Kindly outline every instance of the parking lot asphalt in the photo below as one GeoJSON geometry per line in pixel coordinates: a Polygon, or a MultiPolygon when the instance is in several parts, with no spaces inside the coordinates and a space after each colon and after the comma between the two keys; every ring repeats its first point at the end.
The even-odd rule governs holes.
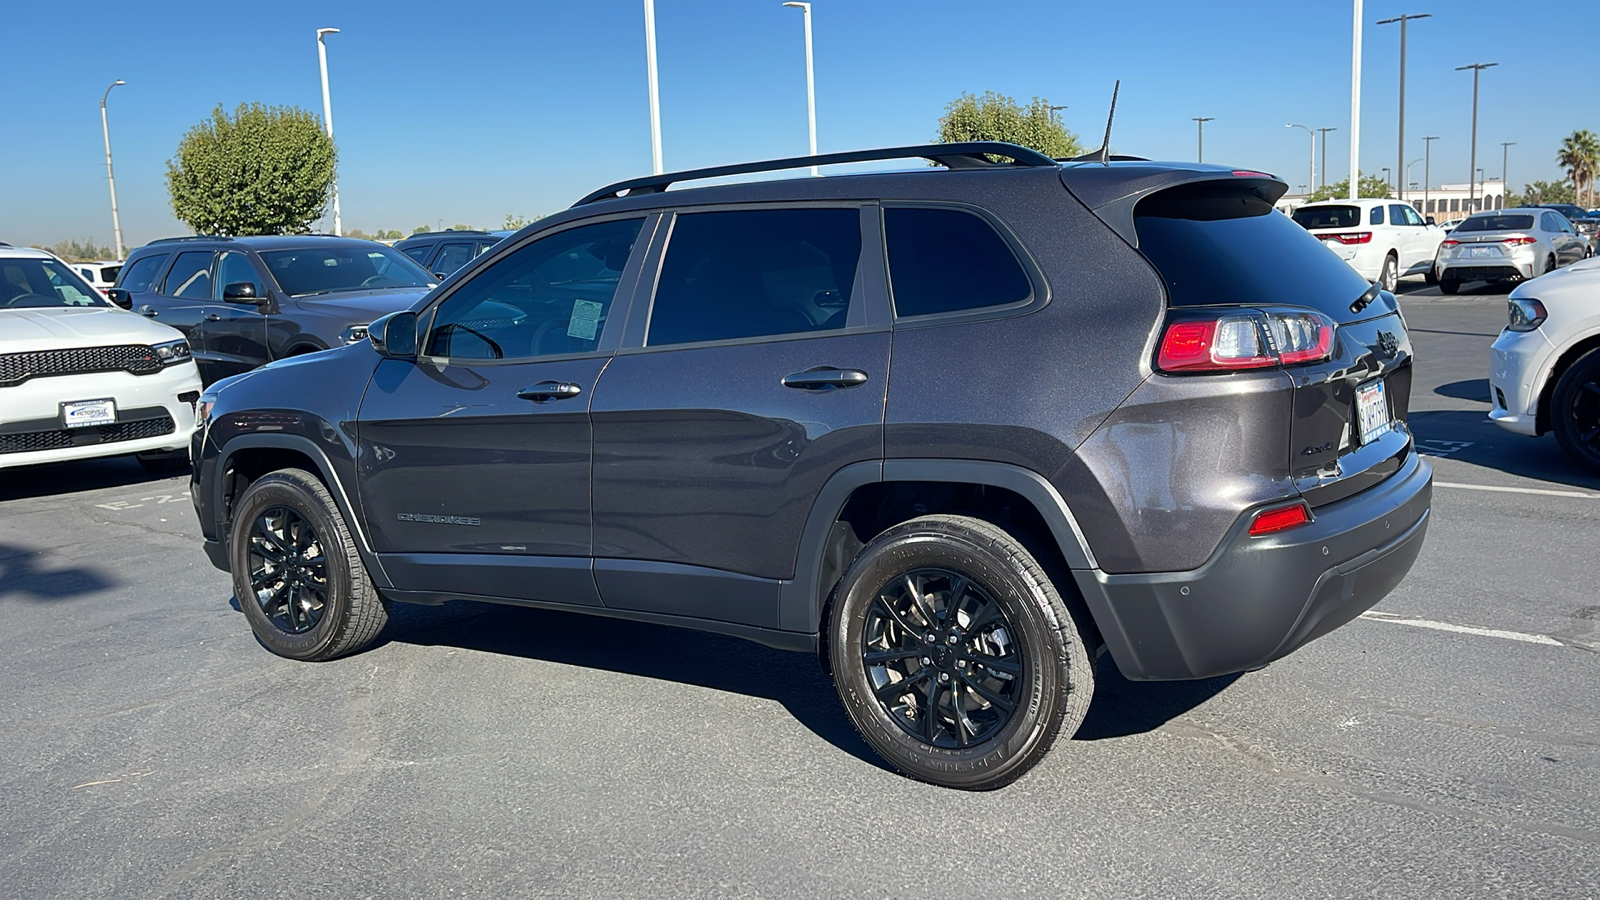
{"type": "Polygon", "coordinates": [[[973,795],[919,784],[886,771],[855,735],[814,660],[716,636],[568,614],[460,603],[434,608],[400,606],[374,649],[333,663],[301,664],[273,657],[253,641],[224,576],[204,560],[185,478],[149,480],[130,459],[65,464],[0,474],[0,897],[727,896],[1595,897],[1600,855],[1600,602],[1594,563],[1600,546],[1600,481],[1567,460],[1551,439],[1515,436],[1487,422],[1487,348],[1504,320],[1504,291],[1470,290],[1454,298],[1404,282],[1401,297],[1418,356],[1410,425],[1435,468],[1434,516],[1425,548],[1407,580],[1371,613],[1260,672],[1193,683],[1129,684],[1106,665],[1087,723],[1023,780],[1001,791],[973,795]]]}

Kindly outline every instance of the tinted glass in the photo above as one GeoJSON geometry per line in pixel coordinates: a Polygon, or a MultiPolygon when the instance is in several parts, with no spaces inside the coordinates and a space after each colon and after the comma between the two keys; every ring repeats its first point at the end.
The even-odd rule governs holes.
{"type": "Polygon", "coordinates": [[[442,304],[433,322],[426,354],[457,359],[520,358],[595,351],[621,275],[642,224],[641,218],[576,227],[537,240],[479,271],[442,304]]]}
{"type": "Polygon", "coordinates": [[[210,267],[213,255],[212,251],[188,251],[179,254],[171,269],[166,276],[162,293],[171,296],[195,299],[210,299],[212,294],[212,284],[210,276],[210,267]]]}
{"type": "Polygon", "coordinates": [[[1391,204],[1388,207],[1389,223],[1393,225],[1402,226],[1412,224],[1406,213],[1409,207],[1399,204],[1391,204]]]}
{"type": "Polygon", "coordinates": [[[429,245],[423,245],[404,249],[404,254],[420,264],[424,263],[430,249],[429,245]]]}
{"type": "Polygon", "coordinates": [[[265,293],[257,273],[248,256],[240,252],[230,251],[221,254],[218,261],[215,298],[222,299],[223,293],[227,286],[238,283],[249,283],[254,289],[256,298],[262,297],[265,293]]]}
{"type": "Polygon", "coordinates": [[[159,272],[161,267],[169,257],[169,254],[162,253],[143,257],[123,268],[123,272],[119,273],[120,279],[117,286],[132,292],[140,292],[148,290],[151,283],[159,272]]]}
{"type": "Polygon", "coordinates": [[[1369,224],[1375,225],[1384,224],[1384,211],[1382,206],[1373,206],[1369,212],[1369,224]]]}
{"type": "Polygon", "coordinates": [[[1424,226],[1426,222],[1414,207],[1402,207],[1408,224],[1414,226],[1424,226]]]}
{"type": "Polygon", "coordinates": [[[473,245],[469,243],[451,243],[443,245],[431,268],[434,272],[444,274],[452,273],[474,257],[473,245]]]}
{"type": "MultiPolygon", "coordinates": [[[[1305,230],[1274,211],[1271,204],[1250,193],[1199,187],[1169,189],[1144,200],[1134,211],[1139,248],[1161,274],[1172,306],[1224,304],[1285,304],[1315,308],[1340,321],[1350,321],[1349,305],[1369,289],[1370,284],[1305,230]]],[[[1375,304],[1367,310],[1368,315],[1378,312],[1375,304]]]]}
{"type": "Polygon", "coordinates": [[[122,266],[110,266],[100,268],[100,280],[106,283],[110,283],[114,282],[121,270],[122,266]]]}
{"type": "Polygon", "coordinates": [[[309,296],[347,291],[426,286],[433,284],[434,279],[411,259],[383,245],[365,243],[326,245],[281,250],[263,251],[260,255],[280,287],[292,296],[309,296]]]}
{"type": "Polygon", "coordinates": [[[860,214],[857,209],[790,209],[678,214],[652,306],[647,344],[655,346],[837,329],[844,327],[861,249],[860,214]]]}
{"type": "Polygon", "coordinates": [[[903,317],[968,310],[1023,302],[1032,294],[1032,284],[1012,250],[987,221],[971,213],[947,208],[885,208],[885,232],[895,314],[903,317]]]}
{"type": "Polygon", "coordinates": [[[1516,230],[1526,230],[1534,227],[1534,217],[1530,214],[1505,214],[1501,215],[1473,216],[1465,219],[1455,228],[1454,233],[1463,233],[1516,230]]]}
{"type": "Polygon", "coordinates": [[[0,329],[4,328],[6,309],[96,307],[109,305],[99,293],[92,287],[72,268],[55,260],[14,258],[0,260],[0,329]]]}
{"type": "Polygon", "coordinates": [[[1360,209],[1353,206],[1321,206],[1317,207],[1302,207],[1293,213],[1293,220],[1306,229],[1348,228],[1358,225],[1360,221],[1360,209]]]}

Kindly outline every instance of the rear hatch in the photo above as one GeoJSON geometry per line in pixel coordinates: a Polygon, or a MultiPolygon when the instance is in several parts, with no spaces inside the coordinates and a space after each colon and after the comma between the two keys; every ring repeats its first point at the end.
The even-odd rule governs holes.
{"type": "MultiPolygon", "coordinates": [[[[1281,368],[1293,384],[1287,447],[1283,447],[1295,485],[1312,508],[1341,499],[1377,484],[1400,469],[1411,440],[1406,424],[1412,376],[1412,346],[1395,297],[1364,280],[1306,230],[1272,208],[1272,201],[1279,193],[1249,179],[1235,178],[1192,183],[1147,196],[1133,210],[1139,248],[1161,275],[1167,287],[1169,311],[1155,366],[1175,377],[1224,378],[1237,369],[1281,368]],[[1203,361],[1180,368],[1166,354],[1177,323],[1219,323],[1203,361]],[[1223,349],[1224,325],[1230,338],[1259,339],[1256,351],[1223,349]]],[[[1283,441],[1283,432],[1256,439],[1283,441]]]]}

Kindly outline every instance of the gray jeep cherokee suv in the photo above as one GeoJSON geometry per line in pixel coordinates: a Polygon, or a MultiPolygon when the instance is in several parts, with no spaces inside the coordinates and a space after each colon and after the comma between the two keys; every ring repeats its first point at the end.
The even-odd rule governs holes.
{"type": "Polygon", "coordinates": [[[383,629],[389,602],[441,603],[460,597],[707,629],[820,656],[864,739],[902,772],[943,785],[981,790],[1014,781],[1085,717],[1102,649],[1129,679],[1195,679],[1261,667],[1350,620],[1393,590],[1420,552],[1429,515],[1432,479],[1406,428],[1412,348],[1394,296],[1364,281],[1272,205],[1287,186],[1271,175],[1212,166],[1125,160],[1059,161],[1007,144],[951,144],[794,159],[644,178],[611,186],[501,242],[406,311],[372,323],[370,341],[231,377],[205,394],[192,492],[211,561],[231,573],[240,604],[260,642],[284,657],[318,661],[361,650],[383,629]],[[665,190],[674,181],[864,160],[920,157],[944,168],[665,190]]]}

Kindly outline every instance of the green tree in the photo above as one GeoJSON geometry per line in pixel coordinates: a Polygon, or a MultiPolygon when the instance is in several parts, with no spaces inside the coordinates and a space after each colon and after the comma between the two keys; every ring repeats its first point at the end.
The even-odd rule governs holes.
{"type": "Polygon", "coordinates": [[[406,236],[399,230],[386,230],[380,229],[374,233],[372,239],[383,241],[396,241],[401,239],[406,236]]]}
{"type": "Polygon", "coordinates": [[[311,222],[322,216],[336,164],[336,150],[316,115],[295,107],[267,107],[260,104],[241,104],[230,117],[219,103],[210,119],[195,126],[180,140],[175,157],[167,162],[167,184],[175,216],[200,234],[240,235],[306,232],[311,222]]]}
{"type": "Polygon", "coordinates": [[[1571,184],[1560,182],[1535,181],[1525,185],[1522,194],[1509,194],[1505,202],[1507,207],[1524,206],[1551,203],[1576,203],[1575,193],[1571,184]]]}
{"type": "Polygon", "coordinates": [[[45,250],[69,262],[81,262],[105,260],[115,260],[115,256],[112,248],[95,244],[93,237],[80,241],[73,239],[59,241],[49,246],[33,245],[37,249],[45,250]]]}
{"type": "Polygon", "coordinates": [[[1586,197],[1589,206],[1594,204],[1594,181],[1600,166],[1600,138],[1593,132],[1583,128],[1564,138],[1556,160],[1567,172],[1572,184],[1574,197],[1586,197]]]}
{"type": "Polygon", "coordinates": [[[503,225],[503,230],[519,230],[529,224],[529,220],[520,215],[514,216],[508,212],[505,217],[503,225]]]}
{"type": "Polygon", "coordinates": [[[1065,158],[1079,155],[1083,152],[1076,136],[1064,127],[1046,99],[1034,97],[1026,107],[1019,106],[1013,98],[990,91],[979,97],[967,93],[949,104],[939,121],[936,141],[943,143],[974,141],[1004,141],[1033,149],[1053,158],[1065,158]]]}
{"type": "Polygon", "coordinates": [[[472,225],[461,223],[457,223],[452,226],[451,230],[460,231],[469,231],[476,230],[472,225]]]}
{"type": "Polygon", "coordinates": [[[411,231],[413,235],[419,234],[432,233],[432,227],[424,224],[418,226],[411,231]]]}
{"type": "MultiPolygon", "coordinates": [[[[1363,198],[1386,198],[1392,195],[1390,188],[1381,175],[1371,175],[1363,173],[1358,183],[1358,197],[1363,198]]],[[[1310,195],[1307,202],[1344,199],[1348,197],[1349,178],[1343,181],[1323,186],[1310,195]]]]}

